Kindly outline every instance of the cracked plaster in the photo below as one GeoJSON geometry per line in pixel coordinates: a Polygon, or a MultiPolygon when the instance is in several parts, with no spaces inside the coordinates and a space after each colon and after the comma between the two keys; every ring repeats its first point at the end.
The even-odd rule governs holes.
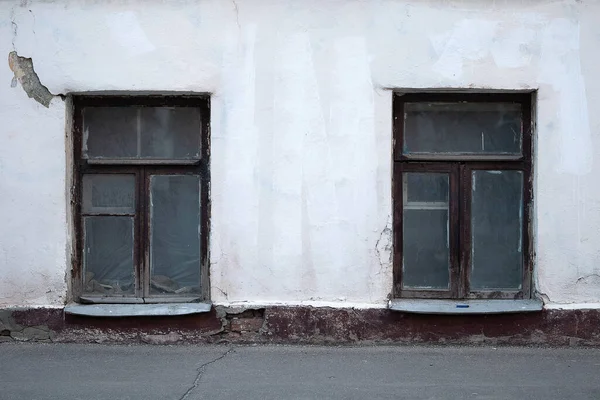
{"type": "Polygon", "coordinates": [[[8,60],[9,66],[15,75],[13,79],[19,81],[23,89],[29,97],[48,108],[54,96],[40,81],[40,80],[34,69],[32,59],[19,56],[16,51],[9,52],[8,60]]]}

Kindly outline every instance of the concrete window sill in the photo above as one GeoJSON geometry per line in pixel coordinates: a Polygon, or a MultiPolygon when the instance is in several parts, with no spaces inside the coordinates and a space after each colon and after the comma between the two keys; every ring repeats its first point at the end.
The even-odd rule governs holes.
{"type": "Polygon", "coordinates": [[[543,302],[537,299],[525,300],[442,300],[416,299],[394,299],[390,300],[388,308],[393,311],[423,314],[495,314],[512,313],[535,312],[543,311],[543,302]]]}
{"type": "Polygon", "coordinates": [[[173,316],[194,314],[211,312],[211,303],[171,303],[169,304],[74,304],[66,306],[64,310],[66,314],[96,317],[123,317],[146,316],[173,316]]]}

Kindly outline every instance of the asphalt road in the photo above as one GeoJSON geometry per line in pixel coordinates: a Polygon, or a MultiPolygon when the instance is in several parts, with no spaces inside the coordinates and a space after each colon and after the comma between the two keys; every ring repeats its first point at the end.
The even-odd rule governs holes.
{"type": "Polygon", "coordinates": [[[174,399],[494,399],[569,399],[600,399],[600,349],[581,349],[461,347],[332,347],[276,346],[189,346],[34,344],[0,343],[0,400],[69,399],[174,399]]]}

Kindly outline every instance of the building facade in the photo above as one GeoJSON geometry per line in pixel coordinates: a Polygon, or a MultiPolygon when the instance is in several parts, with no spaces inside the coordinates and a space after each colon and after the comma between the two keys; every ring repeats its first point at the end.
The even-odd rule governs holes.
{"type": "Polygon", "coordinates": [[[600,81],[596,71],[600,58],[600,3],[596,1],[277,1],[273,0],[201,1],[24,1],[1,2],[0,45],[9,62],[2,70],[0,158],[0,329],[5,340],[143,340],[154,342],[236,340],[335,341],[405,341],[600,344],[600,188],[596,174],[600,168],[600,81]]]}

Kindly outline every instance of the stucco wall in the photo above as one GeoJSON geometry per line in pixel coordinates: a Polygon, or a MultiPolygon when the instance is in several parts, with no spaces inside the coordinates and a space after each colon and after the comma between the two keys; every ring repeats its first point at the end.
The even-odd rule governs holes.
{"type": "MultiPolygon", "coordinates": [[[[237,0],[233,1],[22,1],[0,2],[0,55],[16,50],[20,56],[31,57],[41,81],[54,94],[89,91],[191,91],[212,93],[212,176],[211,289],[214,302],[299,303],[351,305],[370,307],[384,306],[391,289],[391,88],[538,89],[535,161],[535,277],[537,290],[551,303],[600,303],[600,155],[600,81],[597,70],[600,60],[600,1],[539,1],[316,1],[237,0]]],[[[48,109],[29,98],[19,85],[11,89],[12,72],[6,65],[0,69],[0,306],[61,306],[66,300],[70,241],[67,214],[66,105],[56,97],[48,109]]]]}

